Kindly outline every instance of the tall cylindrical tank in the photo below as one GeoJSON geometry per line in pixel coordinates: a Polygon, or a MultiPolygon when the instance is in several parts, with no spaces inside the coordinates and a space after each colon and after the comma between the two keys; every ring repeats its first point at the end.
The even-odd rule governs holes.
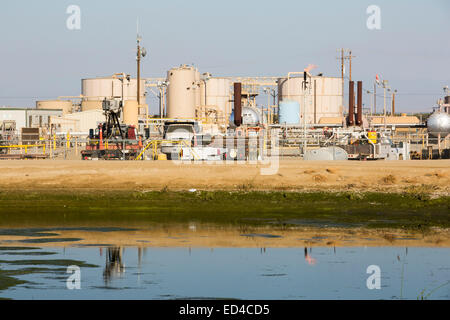
{"type": "Polygon", "coordinates": [[[279,103],[279,123],[282,124],[299,124],[300,122],[300,104],[296,101],[288,100],[284,100],[279,103]]]}
{"type": "Polygon", "coordinates": [[[100,100],[89,100],[85,101],[82,101],[81,104],[81,111],[96,110],[102,110],[102,101],[100,100]]]}
{"type": "Polygon", "coordinates": [[[202,99],[205,101],[205,105],[212,106],[217,106],[218,108],[223,114],[226,119],[231,112],[230,96],[231,92],[231,80],[224,78],[211,78],[206,81],[206,97],[202,99]]]}
{"type": "MultiPolygon", "coordinates": [[[[89,101],[115,98],[122,98],[125,100],[137,100],[137,79],[123,80],[116,77],[105,77],[103,78],[98,78],[82,79],[82,89],[83,101],[89,101]]],[[[145,103],[145,80],[141,80],[140,83],[141,99],[141,103],[145,103]]]]}
{"type": "Polygon", "coordinates": [[[196,80],[198,71],[192,66],[183,65],[183,66],[177,68],[173,68],[168,71],[167,78],[168,82],[169,82],[167,90],[167,118],[195,118],[196,88],[197,87],[196,80]]]}
{"type": "Polygon", "coordinates": [[[72,111],[72,107],[73,105],[71,101],[65,100],[48,100],[44,101],[37,101],[36,104],[36,108],[39,109],[50,109],[54,110],[61,109],[63,112],[63,114],[71,113],[72,111]]]}
{"type": "MultiPolygon", "coordinates": [[[[307,79],[310,84],[310,90],[307,90],[306,100],[306,123],[310,124],[319,122],[322,117],[343,117],[342,94],[342,87],[341,78],[318,76],[314,76],[307,79]]],[[[278,102],[287,100],[292,101],[296,101],[300,104],[301,110],[301,114],[303,114],[303,107],[304,101],[303,86],[304,76],[291,76],[288,78],[280,78],[277,80],[278,86],[278,102]]]]}
{"type": "Polygon", "coordinates": [[[200,73],[196,70],[194,80],[195,78],[194,91],[194,106],[197,107],[201,105],[201,91],[200,84],[201,80],[200,77],[200,73]]]}
{"type": "Polygon", "coordinates": [[[430,133],[434,136],[438,136],[440,133],[441,137],[441,138],[445,138],[450,132],[450,115],[447,113],[436,111],[438,112],[435,112],[428,118],[427,123],[427,128],[430,133]]]}
{"type": "Polygon", "coordinates": [[[123,109],[123,122],[128,125],[133,125],[137,127],[138,123],[138,116],[139,106],[137,101],[135,100],[127,100],[129,101],[125,101],[123,109]]]}

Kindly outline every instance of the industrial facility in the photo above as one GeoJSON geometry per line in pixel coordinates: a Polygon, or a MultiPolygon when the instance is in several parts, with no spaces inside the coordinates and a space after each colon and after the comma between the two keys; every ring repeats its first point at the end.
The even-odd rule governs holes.
{"type": "Polygon", "coordinates": [[[313,74],[314,65],[276,77],[214,77],[211,73],[186,64],[171,68],[163,78],[145,78],[140,75],[141,59],[146,53],[137,40],[137,78],[132,78],[128,73],[115,73],[109,76],[81,79],[80,96],[59,97],[53,100],[36,101],[35,108],[24,109],[12,108],[0,108],[0,159],[25,159],[36,158],[97,160],[102,159],[135,160],[242,160],[261,160],[272,154],[275,146],[280,157],[298,157],[307,160],[396,160],[449,158],[450,108],[450,96],[448,88],[444,88],[444,96],[427,119],[395,112],[395,91],[390,90],[386,81],[375,84],[373,93],[363,90],[363,82],[344,79],[343,63],[341,76],[328,76],[321,73],[313,74]],[[157,114],[150,114],[147,99],[150,93],[158,97],[157,114]],[[375,92],[378,86],[384,93],[383,110],[378,113],[375,92]],[[373,94],[372,107],[365,107],[362,103],[364,94],[373,94]]]}

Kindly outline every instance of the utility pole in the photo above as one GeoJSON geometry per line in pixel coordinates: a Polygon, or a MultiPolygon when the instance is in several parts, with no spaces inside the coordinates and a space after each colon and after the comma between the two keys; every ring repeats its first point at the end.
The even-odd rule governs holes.
{"type": "Polygon", "coordinates": [[[137,38],[137,101],[139,106],[141,105],[140,98],[140,70],[141,52],[140,43],[141,39],[138,33],[137,38]]]}
{"type": "Polygon", "coordinates": [[[344,109],[344,90],[345,86],[344,81],[344,50],[342,47],[341,52],[341,76],[342,94],[342,105],[344,109]]]}
{"type": "Polygon", "coordinates": [[[374,82],[374,99],[373,97],[374,103],[374,113],[376,116],[376,107],[377,109],[376,102],[376,82],[374,82]]]}
{"type": "Polygon", "coordinates": [[[394,90],[392,94],[392,116],[395,116],[395,97],[397,90],[394,90]]]}
{"type": "Polygon", "coordinates": [[[353,58],[357,57],[352,55],[352,51],[350,49],[349,51],[349,55],[345,58],[349,60],[349,81],[352,81],[352,58],[353,58]]]}
{"type": "MultiPolygon", "coordinates": [[[[141,81],[140,72],[140,68],[141,58],[145,57],[147,54],[147,50],[143,47],[139,46],[142,39],[140,35],[139,34],[139,23],[137,20],[137,100],[139,107],[141,104],[141,96],[140,94],[141,90],[141,86],[140,79],[141,81]]],[[[146,114],[149,113],[147,109],[146,114]]]]}
{"type": "Polygon", "coordinates": [[[345,60],[349,60],[349,81],[352,81],[352,58],[354,58],[357,56],[353,56],[352,53],[351,49],[346,49],[343,48],[339,49],[340,53],[340,57],[337,58],[340,59],[341,68],[341,72],[342,98],[342,105],[344,108],[345,104],[344,96],[344,92],[345,84],[344,86],[345,66],[345,60]]]}

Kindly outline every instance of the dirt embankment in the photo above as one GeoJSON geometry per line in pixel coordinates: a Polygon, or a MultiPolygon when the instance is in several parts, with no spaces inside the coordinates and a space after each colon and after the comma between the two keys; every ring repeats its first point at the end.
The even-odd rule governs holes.
{"type": "Polygon", "coordinates": [[[274,175],[263,175],[261,169],[270,166],[261,164],[208,164],[186,163],[178,164],[168,161],[65,161],[37,160],[35,161],[0,161],[0,188],[4,190],[26,189],[31,190],[54,189],[66,189],[79,190],[87,189],[110,190],[114,189],[133,190],[187,190],[191,189],[206,190],[268,190],[315,191],[319,190],[334,191],[357,190],[364,191],[401,192],[410,190],[443,195],[450,195],[450,160],[430,161],[344,161],[330,161],[310,162],[298,160],[281,160],[274,175]]]}

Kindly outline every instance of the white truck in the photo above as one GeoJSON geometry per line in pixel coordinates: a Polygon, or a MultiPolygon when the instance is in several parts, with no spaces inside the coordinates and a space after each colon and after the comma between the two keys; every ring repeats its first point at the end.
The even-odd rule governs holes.
{"type": "Polygon", "coordinates": [[[166,123],[164,136],[164,140],[161,144],[161,152],[167,155],[167,160],[212,160],[212,161],[225,159],[223,158],[227,150],[221,146],[216,146],[210,145],[212,141],[210,134],[204,135],[200,134],[201,129],[197,122],[169,122],[171,123],[166,123]]]}

